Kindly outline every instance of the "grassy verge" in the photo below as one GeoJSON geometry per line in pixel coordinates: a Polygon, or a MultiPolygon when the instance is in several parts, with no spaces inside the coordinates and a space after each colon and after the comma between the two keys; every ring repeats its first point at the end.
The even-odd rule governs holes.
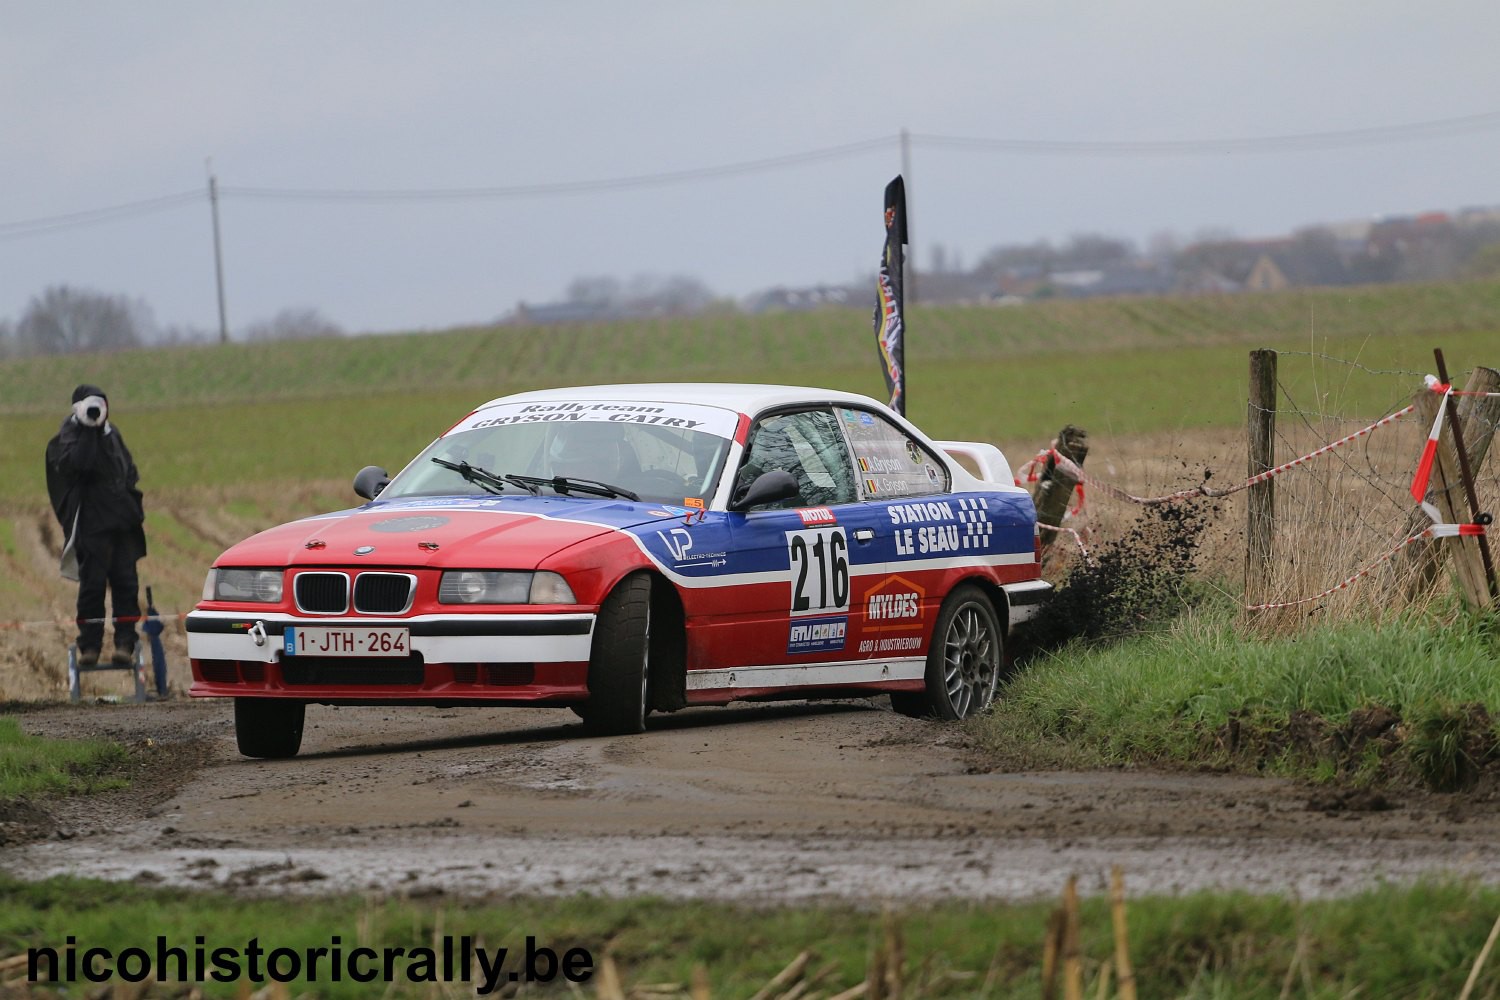
{"type": "MultiPolygon", "coordinates": [[[[885,938],[882,914],[840,907],[750,909],[726,904],[575,898],[472,903],[330,897],[302,900],[248,899],[68,880],[28,884],[0,879],[0,956],[23,954],[28,946],[59,946],[72,934],[80,948],[150,948],[159,936],[191,953],[199,935],[207,948],[240,947],[257,936],[263,949],[327,947],[337,934],[343,946],[430,948],[440,935],[471,935],[488,947],[523,948],[526,935],[558,952],[586,947],[598,963],[609,953],[628,987],[666,983],[651,995],[684,995],[697,966],[706,969],[714,996],[749,996],[806,949],[815,953],[807,974],[824,973],[816,991],[824,996],[863,981],[871,949],[885,938]]],[[[1283,898],[1207,893],[1181,898],[1148,897],[1129,902],[1130,945],[1141,996],[1282,998],[1293,981],[1298,996],[1456,996],[1500,907],[1500,891],[1451,883],[1410,888],[1381,888],[1352,898],[1299,904],[1283,898]]],[[[897,911],[894,921],[905,941],[903,975],[909,995],[929,997],[1037,997],[1042,943],[1051,903],[985,903],[897,911]]],[[[1114,953],[1107,901],[1094,898],[1083,903],[1081,944],[1086,995],[1094,995],[1103,965],[1114,953]]],[[[326,975],[317,982],[295,981],[291,994],[323,997],[372,996],[370,985],[328,982],[326,975]]],[[[400,960],[391,996],[436,996],[432,985],[405,983],[407,962],[400,960]]],[[[1500,986],[1500,967],[1490,964],[1479,980],[1475,997],[1492,996],[1500,986]]],[[[244,995],[244,984],[208,984],[206,995],[244,995]]],[[[565,996],[571,991],[559,980],[541,992],[565,996]]]]}
{"type": "Polygon", "coordinates": [[[1156,634],[1141,635],[1112,646],[1091,648],[1080,643],[1035,658],[1010,681],[993,712],[973,725],[988,749],[1010,760],[1078,764],[1164,763],[1218,766],[1360,781],[1415,779],[1439,791],[1466,787],[1500,762],[1500,731],[1490,713],[1500,707],[1500,642],[1493,621],[1459,617],[1452,621],[1414,615],[1381,624],[1349,623],[1282,637],[1264,637],[1237,629],[1231,613],[1221,608],[1190,615],[1156,634]]]}
{"type": "Polygon", "coordinates": [[[23,732],[15,719],[0,717],[0,801],[27,796],[89,792],[124,786],[125,782],[119,773],[127,759],[127,751],[117,744],[102,740],[57,740],[33,736],[23,732]]]}

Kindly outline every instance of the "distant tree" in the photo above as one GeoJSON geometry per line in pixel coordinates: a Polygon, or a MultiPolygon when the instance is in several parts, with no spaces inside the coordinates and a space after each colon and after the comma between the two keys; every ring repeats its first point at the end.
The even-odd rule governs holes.
{"type": "Polygon", "coordinates": [[[0,319],[0,360],[13,356],[16,350],[13,324],[8,320],[0,319]]]}
{"type": "Polygon", "coordinates": [[[272,319],[252,324],[245,329],[244,340],[251,342],[259,342],[283,340],[299,340],[338,337],[345,335],[343,329],[325,318],[318,310],[311,308],[288,308],[280,311],[272,319]]]}
{"type": "Polygon", "coordinates": [[[1187,274],[1205,271],[1236,282],[1243,281],[1264,251],[1254,246],[1233,239],[1227,240],[1195,243],[1185,248],[1177,255],[1175,266],[1178,271],[1187,274]]]}
{"type": "Polygon", "coordinates": [[[1135,254],[1130,242],[1096,234],[1076,234],[1058,252],[1055,268],[1062,270],[1098,269],[1130,259],[1135,254]]]}
{"type": "Polygon", "coordinates": [[[1478,255],[1484,254],[1500,242],[1500,221],[1485,220],[1480,222],[1466,225],[1459,228],[1456,236],[1459,256],[1461,262],[1459,272],[1461,276],[1472,277],[1468,267],[1470,261],[1478,255]]]}
{"type": "Polygon", "coordinates": [[[1201,228],[1194,233],[1193,244],[1207,244],[1230,243],[1238,242],[1239,238],[1231,228],[1222,226],[1207,226],[1201,228]]]}
{"type": "Polygon", "coordinates": [[[1181,250],[1181,241],[1175,233],[1169,230],[1163,230],[1152,234],[1147,240],[1147,256],[1155,261],[1171,263],[1181,250]]]}
{"type": "Polygon", "coordinates": [[[1350,273],[1336,235],[1326,227],[1314,226],[1297,230],[1293,235],[1291,244],[1285,251],[1289,268],[1288,277],[1295,283],[1303,285],[1340,285],[1350,282],[1350,273]]]}
{"type": "Polygon", "coordinates": [[[567,302],[603,309],[616,306],[622,301],[623,296],[620,282],[615,278],[607,276],[579,276],[570,282],[565,293],[567,302]]]}
{"type": "Polygon", "coordinates": [[[715,301],[715,296],[709,287],[699,279],[686,275],[672,275],[664,277],[649,275],[639,275],[632,280],[626,299],[629,309],[634,312],[656,315],[684,315],[702,311],[715,301]]]}
{"type": "Polygon", "coordinates": [[[939,243],[933,245],[929,254],[930,265],[929,270],[934,274],[945,274],[948,269],[948,258],[947,251],[943,244],[939,243]]]}
{"type": "Polygon", "coordinates": [[[1034,244],[1001,246],[992,248],[981,257],[976,269],[985,274],[996,275],[1007,271],[1022,270],[1050,271],[1057,260],[1057,252],[1047,241],[1040,241],[1034,244]]]}
{"type": "Polygon", "coordinates": [[[152,334],[154,324],[149,307],[143,301],[61,285],[50,287],[31,299],[16,328],[15,335],[19,352],[26,354],[65,354],[126,349],[138,346],[152,334]]]}
{"type": "Polygon", "coordinates": [[[1459,276],[1472,280],[1500,280],[1500,241],[1480,248],[1468,257],[1462,266],[1459,276]]]}

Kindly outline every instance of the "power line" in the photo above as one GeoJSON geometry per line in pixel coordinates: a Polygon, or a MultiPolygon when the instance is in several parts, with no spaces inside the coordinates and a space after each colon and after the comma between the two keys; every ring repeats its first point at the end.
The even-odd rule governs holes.
{"type": "MultiPolygon", "coordinates": [[[[1500,110],[1461,116],[1393,125],[1268,136],[1178,140],[1047,140],[992,138],[909,133],[912,145],[958,151],[1060,156],[1107,157],[1201,155],[1311,151],[1440,139],[1500,129],[1500,110]]],[[[226,186],[219,189],[219,196],[261,200],[352,202],[452,201],[562,196],[646,188],[770,171],[855,156],[900,145],[901,135],[891,135],[801,152],[712,166],[588,180],[485,187],[406,189],[312,189],[226,186]]],[[[169,210],[206,198],[204,191],[194,190],[102,208],[0,224],[0,242],[106,223],[169,210]]]]}
{"type": "Polygon", "coordinates": [[[1032,155],[1097,156],[1109,157],[1132,156],[1207,155],[1230,153],[1267,153],[1323,150],[1430,140],[1500,129],[1500,110],[1457,117],[1384,126],[1266,136],[1183,140],[1040,140],[968,137],[913,133],[912,140],[925,146],[973,151],[988,151],[1032,155]]]}
{"type": "Polygon", "coordinates": [[[715,166],[602,179],[493,187],[365,190],[349,189],[296,189],[224,186],[221,191],[222,196],[276,200],[393,202],[398,201],[451,201],[520,198],[582,194],[658,186],[775,170],[862,154],[894,145],[898,137],[888,136],[798,153],[715,166]]]}
{"type": "Polygon", "coordinates": [[[193,190],[134,202],[60,215],[0,224],[0,240],[16,239],[68,229],[93,225],[170,210],[204,198],[202,190],[193,190]]]}

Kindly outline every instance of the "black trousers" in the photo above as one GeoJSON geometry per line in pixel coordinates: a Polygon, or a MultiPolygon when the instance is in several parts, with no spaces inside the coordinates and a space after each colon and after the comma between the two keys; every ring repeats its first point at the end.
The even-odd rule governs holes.
{"type": "Polygon", "coordinates": [[[80,649],[101,650],[105,627],[105,591],[110,591],[114,617],[132,620],[114,622],[114,638],[116,647],[135,644],[137,623],[140,612],[136,563],[139,558],[139,546],[132,532],[80,535],[76,544],[79,567],[79,586],[77,615],[80,620],[77,644],[80,649]]]}

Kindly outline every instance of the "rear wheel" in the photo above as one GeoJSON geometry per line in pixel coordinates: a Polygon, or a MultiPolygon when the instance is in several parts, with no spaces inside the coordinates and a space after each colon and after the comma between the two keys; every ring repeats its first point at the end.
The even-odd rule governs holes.
{"type": "Polygon", "coordinates": [[[591,731],[606,735],[633,734],[643,732],[649,704],[650,668],[649,660],[651,580],[646,575],[636,575],[625,580],[613,590],[601,606],[595,627],[588,674],[589,701],[576,710],[591,731]]]}
{"type": "Polygon", "coordinates": [[[253,758],[272,759],[293,757],[298,753],[303,734],[306,704],[302,701],[241,697],[235,699],[235,727],[238,749],[242,755],[253,758]]]}
{"type": "Polygon", "coordinates": [[[955,589],[944,602],[935,626],[927,660],[924,691],[918,692],[898,692],[891,695],[893,708],[903,715],[954,720],[969,718],[984,711],[994,700],[1002,665],[1003,641],[997,616],[989,599],[977,586],[964,585],[955,589]]]}

